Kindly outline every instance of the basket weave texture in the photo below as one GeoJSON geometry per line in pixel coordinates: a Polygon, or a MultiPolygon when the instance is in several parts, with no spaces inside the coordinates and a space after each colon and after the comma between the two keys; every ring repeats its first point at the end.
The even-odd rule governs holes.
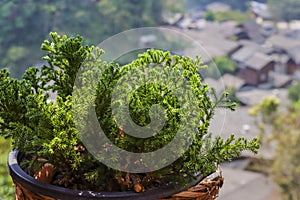
{"type": "Polygon", "coordinates": [[[59,200],[54,198],[45,196],[40,194],[37,194],[25,188],[21,185],[17,183],[14,180],[15,190],[15,200],[59,200]]]}
{"type": "MultiPolygon", "coordinates": [[[[200,182],[196,185],[187,189],[187,190],[181,192],[173,195],[171,197],[159,199],[157,200],[214,200],[218,197],[219,191],[223,184],[224,180],[220,169],[218,169],[218,171],[210,176],[209,176],[200,182]]],[[[15,199],[18,200],[60,200],[54,198],[45,196],[41,194],[38,194],[28,190],[21,185],[16,182],[14,182],[15,186],[15,199]]]]}
{"type": "Polygon", "coordinates": [[[220,168],[219,168],[217,172],[206,178],[200,182],[195,186],[191,187],[184,191],[179,193],[175,194],[168,198],[158,199],[161,200],[214,200],[218,197],[219,191],[223,184],[224,180],[220,168]]]}

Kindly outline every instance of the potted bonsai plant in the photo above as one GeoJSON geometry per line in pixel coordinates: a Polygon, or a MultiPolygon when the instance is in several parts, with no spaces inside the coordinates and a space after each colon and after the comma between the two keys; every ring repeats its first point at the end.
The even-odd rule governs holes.
{"type": "MultiPolygon", "coordinates": [[[[259,147],[256,139],[249,141],[244,138],[235,139],[233,135],[225,140],[218,136],[214,139],[207,131],[216,108],[221,107],[233,110],[236,105],[227,99],[227,93],[218,98],[208,85],[201,82],[199,71],[203,67],[200,58],[192,59],[188,57],[173,55],[169,52],[150,49],[139,55],[137,59],[126,65],[120,66],[115,63],[107,63],[101,60],[102,50],[96,47],[83,45],[81,37],[60,36],[56,33],[51,33],[51,41],[45,40],[41,48],[48,53],[42,58],[47,62],[41,69],[33,67],[27,69],[21,81],[10,77],[7,69],[0,70],[0,134],[7,138],[11,138],[13,150],[9,157],[9,170],[16,187],[16,199],[154,199],[165,198],[188,189],[216,171],[219,163],[235,158],[244,150],[256,152],[259,147]],[[140,85],[133,81],[128,84],[129,78],[135,75],[143,80],[147,77],[152,79],[140,85]],[[99,139],[98,124],[105,136],[99,139]],[[120,153],[116,151],[109,151],[113,147],[124,150],[120,153]],[[164,123],[153,125],[153,118],[164,123]],[[158,151],[161,156],[157,159],[153,153],[158,151]],[[170,147],[165,151],[161,151],[165,146],[170,147]],[[183,88],[183,93],[177,91],[183,88]],[[132,131],[138,134],[133,136],[132,131]],[[141,130],[137,131],[131,127],[141,130]],[[171,81],[175,86],[170,85],[171,81]]],[[[222,182],[219,174],[218,186],[206,181],[206,186],[214,187],[214,191],[202,199],[214,199],[222,182]]],[[[188,193],[197,192],[195,189],[188,193]]],[[[210,192],[205,188],[204,193],[210,192]]]]}

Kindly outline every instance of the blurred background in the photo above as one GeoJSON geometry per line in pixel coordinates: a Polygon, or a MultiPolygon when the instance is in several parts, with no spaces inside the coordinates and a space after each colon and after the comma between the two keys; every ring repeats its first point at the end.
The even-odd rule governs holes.
{"type": "MultiPolygon", "coordinates": [[[[255,1],[227,0],[212,1],[208,0],[87,0],[83,1],[71,0],[60,1],[56,0],[0,0],[0,68],[8,68],[14,78],[21,78],[26,68],[33,66],[40,66],[44,63],[41,58],[43,53],[40,49],[41,43],[48,38],[49,31],[53,31],[71,36],[82,35],[86,44],[95,45],[116,34],[129,29],[141,27],[163,27],[175,30],[187,35],[200,44],[208,53],[202,57],[204,64],[208,65],[208,69],[202,73],[204,81],[221,93],[224,89],[230,92],[230,98],[239,104],[235,112],[218,111],[211,126],[210,131],[225,137],[232,133],[249,138],[257,137],[261,139],[262,147],[258,155],[253,155],[246,152],[238,159],[230,163],[222,163],[222,167],[225,178],[225,184],[220,193],[219,200],[237,200],[242,198],[246,200],[277,200],[284,199],[293,200],[300,199],[300,73],[300,0],[259,0],[255,1]]],[[[10,147],[8,142],[0,137],[0,198],[7,200],[14,199],[13,195],[14,189],[6,167],[7,157],[10,147]]],[[[165,40],[180,49],[180,53],[187,55],[197,53],[191,46],[175,41],[165,40]]],[[[145,35],[137,39],[142,47],[162,40],[153,35],[145,35]]],[[[122,62],[127,63],[126,57],[122,62]]]]}

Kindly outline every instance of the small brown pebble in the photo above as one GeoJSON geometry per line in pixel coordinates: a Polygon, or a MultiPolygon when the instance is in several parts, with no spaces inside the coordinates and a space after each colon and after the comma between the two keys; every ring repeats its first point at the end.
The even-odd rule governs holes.
{"type": "Polygon", "coordinates": [[[140,184],[135,184],[134,187],[135,192],[140,193],[140,192],[144,192],[144,187],[140,184]]]}
{"type": "Polygon", "coordinates": [[[34,177],[36,179],[42,182],[47,183],[51,183],[53,178],[54,172],[53,173],[54,169],[54,165],[53,165],[50,163],[45,163],[40,171],[35,174],[34,177]]]}

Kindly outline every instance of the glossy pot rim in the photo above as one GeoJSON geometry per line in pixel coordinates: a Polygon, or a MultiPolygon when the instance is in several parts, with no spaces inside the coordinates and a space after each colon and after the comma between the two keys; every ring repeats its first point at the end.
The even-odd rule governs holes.
{"type": "MultiPolygon", "coordinates": [[[[173,194],[178,193],[186,189],[188,187],[175,187],[171,184],[165,186],[147,190],[142,193],[137,193],[132,191],[126,192],[96,192],[84,190],[78,190],[61,187],[41,182],[35,179],[24,171],[23,171],[19,165],[20,153],[17,151],[11,151],[8,158],[8,164],[9,172],[13,180],[27,189],[33,192],[54,198],[67,200],[67,199],[90,200],[88,199],[115,200],[124,200],[128,199],[143,200],[148,200],[162,198],[170,196],[173,194]]],[[[194,186],[204,178],[201,174],[198,178],[189,185],[194,186]]]]}

